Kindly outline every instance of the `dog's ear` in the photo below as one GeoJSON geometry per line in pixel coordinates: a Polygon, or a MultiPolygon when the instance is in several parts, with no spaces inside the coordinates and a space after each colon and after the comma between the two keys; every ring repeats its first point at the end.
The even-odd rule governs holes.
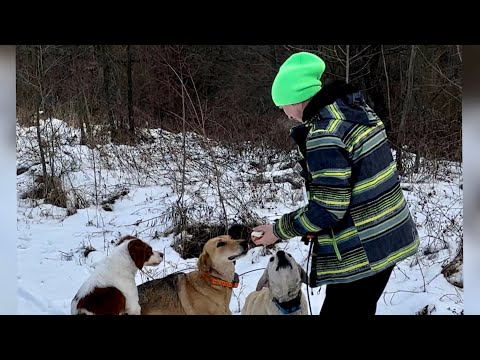
{"type": "Polygon", "coordinates": [[[152,249],[149,245],[142,241],[138,239],[134,240],[131,240],[128,245],[128,249],[130,256],[138,269],[142,269],[145,263],[150,257],[153,253],[152,249]]]}
{"type": "Polygon", "coordinates": [[[197,263],[197,265],[199,270],[205,272],[209,272],[211,271],[212,263],[211,259],[208,253],[206,252],[202,252],[199,257],[197,263]]]}
{"type": "Polygon", "coordinates": [[[263,287],[268,287],[269,280],[268,279],[268,269],[267,267],[258,282],[256,287],[256,291],[258,291],[262,290],[263,287]]]}
{"type": "Polygon", "coordinates": [[[305,284],[308,285],[308,276],[303,268],[298,264],[297,263],[300,273],[301,277],[301,281],[305,284]]]}

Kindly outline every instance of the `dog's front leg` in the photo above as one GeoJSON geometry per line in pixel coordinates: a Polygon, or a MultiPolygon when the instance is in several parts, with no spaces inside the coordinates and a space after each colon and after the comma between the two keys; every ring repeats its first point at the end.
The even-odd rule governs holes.
{"type": "Polygon", "coordinates": [[[141,315],[141,306],[137,303],[135,304],[130,304],[130,306],[127,306],[126,311],[127,314],[130,315],[141,315]]]}
{"type": "Polygon", "coordinates": [[[141,307],[139,304],[139,299],[136,287],[132,289],[132,293],[127,296],[126,299],[126,313],[129,315],[141,315],[141,307]]]}

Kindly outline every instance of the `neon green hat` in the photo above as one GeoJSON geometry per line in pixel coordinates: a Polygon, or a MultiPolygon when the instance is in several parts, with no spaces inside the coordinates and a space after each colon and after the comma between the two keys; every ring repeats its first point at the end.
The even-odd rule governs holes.
{"type": "Polygon", "coordinates": [[[325,63],[321,58],[311,53],[305,52],[300,52],[290,56],[281,66],[278,73],[275,78],[272,87],[272,99],[276,106],[282,106],[299,103],[309,99],[315,95],[322,88],[322,83],[320,79],[324,72],[325,68],[325,63]]]}

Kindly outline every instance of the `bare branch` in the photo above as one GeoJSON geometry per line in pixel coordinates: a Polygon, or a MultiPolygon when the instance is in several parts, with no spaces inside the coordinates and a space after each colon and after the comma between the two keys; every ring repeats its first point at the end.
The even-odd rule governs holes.
{"type": "Polygon", "coordinates": [[[445,79],[450,83],[455,86],[461,90],[462,88],[462,86],[456,83],[447,77],[441,70],[438,65],[435,65],[430,62],[426,57],[422,50],[417,46],[416,46],[421,54],[422,56],[429,65],[445,79]]]}

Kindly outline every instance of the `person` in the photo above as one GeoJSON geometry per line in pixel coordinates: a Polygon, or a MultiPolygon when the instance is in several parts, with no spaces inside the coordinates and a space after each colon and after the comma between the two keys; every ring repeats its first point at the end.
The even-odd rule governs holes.
{"type": "Polygon", "coordinates": [[[305,180],[308,204],[282,216],[273,223],[257,226],[252,230],[263,232],[263,236],[251,239],[258,245],[271,245],[278,241],[299,237],[306,239],[312,237],[312,261],[309,284],[313,287],[326,285],[326,295],[320,312],[321,316],[368,316],[376,314],[377,303],[385,289],[395,264],[415,254],[419,246],[419,236],[401,187],[399,177],[382,121],[367,104],[361,92],[350,84],[340,81],[335,81],[327,85],[322,85],[322,76],[325,70],[325,62],[313,53],[300,52],[292,55],[282,64],[273,82],[271,93],[274,104],[285,112],[288,117],[302,123],[290,129],[290,136],[296,144],[300,154],[297,166],[305,180]]]}

